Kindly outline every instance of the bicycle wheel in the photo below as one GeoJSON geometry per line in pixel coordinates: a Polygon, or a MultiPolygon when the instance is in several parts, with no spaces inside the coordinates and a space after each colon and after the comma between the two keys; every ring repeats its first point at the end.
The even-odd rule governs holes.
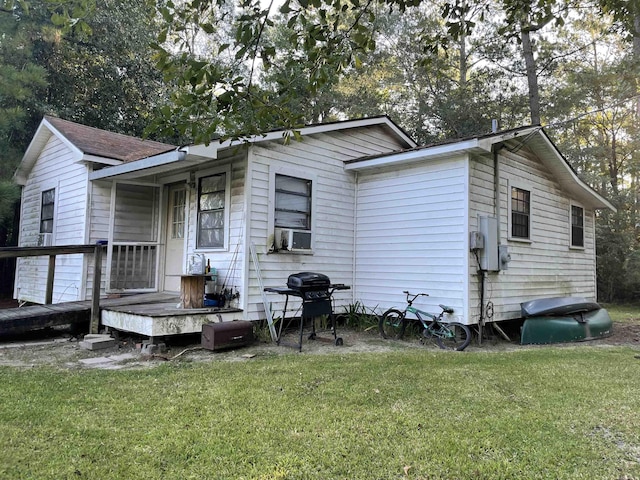
{"type": "Polygon", "coordinates": [[[401,339],[405,331],[406,323],[404,313],[396,309],[389,309],[380,317],[378,325],[381,336],[386,339],[401,339]]]}
{"type": "Polygon", "coordinates": [[[436,342],[441,349],[455,350],[460,351],[464,350],[471,342],[471,333],[469,327],[461,323],[453,322],[454,323],[441,324],[437,333],[435,333],[435,338],[436,342]]]}

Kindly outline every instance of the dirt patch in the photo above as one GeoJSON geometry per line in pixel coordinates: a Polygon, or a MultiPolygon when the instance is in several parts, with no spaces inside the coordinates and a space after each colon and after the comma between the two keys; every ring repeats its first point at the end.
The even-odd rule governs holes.
{"type": "Polygon", "coordinates": [[[616,345],[623,345],[640,346],[640,324],[622,323],[614,322],[612,335],[599,341],[607,344],[616,345]]]}
{"type": "MultiPolygon", "coordinates": [[[[373,330],[363,332],[344,329],[337,330],[344,345],[336,346],[331,333],[321,334],[314,340],[304,339],[301,354],[296,348],[275,345],[272,341],[262,340],[242,348],[212,352],[201,348],[199,335],[187,335],[168,339],[166,351],[148,355],[141,349],[143,338],[120,336],[115,346],[102,350],[92,351],[80,348],[79,338],[62,329],[48,331],[0,342],[0,366],[10,366],[24,368],[47,366],[66,369],[98,368],[113,369],[148,368],[170,361],[247,361],[252,358],[288,354],[319,355],[370,352],[387,352],[412,349],[429,349],[438,350],[437,346],[429,342],[423,344],[416,337],[400,341],[384,340],[373,330]]],[[[606,338],[584,343],[584,345],[626,345],[640,348],[640,320],[636,323],[614,323],[613,334],[606,338]]],[[[474,339],[467,351],[501,351],[528,348],[520,345],[515,341],[509,342],[496,336],[485,340],[479,345],[474,339]]],[[[290,334],[285,340],[295,344],[297,337],[290,334]]]]}

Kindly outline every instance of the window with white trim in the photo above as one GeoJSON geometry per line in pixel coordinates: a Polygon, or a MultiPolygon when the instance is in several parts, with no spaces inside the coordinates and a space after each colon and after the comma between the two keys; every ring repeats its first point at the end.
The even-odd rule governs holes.
{"type": "Polygon", "coordinates": [[[571,247],[582,248],[584,247],[584,210],[582,207],[575,205],[571,205],[571,220],[570,243],[571,247]]]}
{"type": "Polygon", "coordinates": [[[222,173],[200,178],[198,188],[198,199],[197,248],[224,248],[226,185],[226,174],[222,173]]]}
{"type": "Polygon", "coordinates": [[[530,239],[530,220],[531,198],[530,191],[511,186],[510,208],[511,214],[511,237],[515,239],[530,239]]]}
{"type": "Polygon", "coordinates": [[[300,230],[311,230],[311,201],[312,183],[310,180],[279,174],[275,174],[275,206],[274,225],[278,228],[290,228],[300,230]]]}
{"type": "Polygon", "coordinates": [[[40,229],[40,233],[53,233],[54,216],[55,196],[55,189],[51,189],[42,192],[41,201],[40,229]]]}

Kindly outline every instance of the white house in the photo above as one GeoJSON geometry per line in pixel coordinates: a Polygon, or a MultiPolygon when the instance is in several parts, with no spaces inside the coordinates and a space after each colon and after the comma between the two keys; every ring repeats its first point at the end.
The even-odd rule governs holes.
{"type": "MultiPolygon", "coordinates": [[[[420,148],[391,120],[385,116],[304,127],[298,140],[287,141],[287,132],[279,131],[239,141],[226,141],[180,148],[118,135],[50,117],[44,118],[16,173],[16,181],[23,186],[19,245],[108,243],[102,293],[175,291],[192,255],[203,255],[218,273],[217,288],[232,292],[243,319],[256,320],[265,318],[261,288],[251,250],[260,268],[263,286],[284,286],[289,274],[307,270],[327,274],[333,282],[351,285],[353,289],[336,293],[337,307],[360,303],[378,311],[403,303],[403,289],[431,294],[420,307],[431,308],[442,302],[454,306],[454,317],[468,324],[490,321],[519,317],[519,302],[540,296],[574,295],[596,298],[594,210],[613,207],[579,179],[540,127],[530,127],[420,148]]],[[[58,257],[53,301],[84,300],[92,287],[90,260],[58,257]]],[[[41,302],[44,260],[21,259],[16,271],[15,298],[41,302]]],[[[280,299],[273,298],[274,308],[280,307],[280,299]]]]}

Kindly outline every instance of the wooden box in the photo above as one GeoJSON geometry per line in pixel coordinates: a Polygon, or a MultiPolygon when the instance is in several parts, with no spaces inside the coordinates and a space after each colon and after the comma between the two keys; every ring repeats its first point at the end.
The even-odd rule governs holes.
{"type": "Polygon", "coordinates": [[[235,321],[203,324],[202,329],[201,343],[202,347],[208,350],[217,350],[242,346],[246,346],[252,343],[254,339],[252,322],[239,320],[235,321]]]}

